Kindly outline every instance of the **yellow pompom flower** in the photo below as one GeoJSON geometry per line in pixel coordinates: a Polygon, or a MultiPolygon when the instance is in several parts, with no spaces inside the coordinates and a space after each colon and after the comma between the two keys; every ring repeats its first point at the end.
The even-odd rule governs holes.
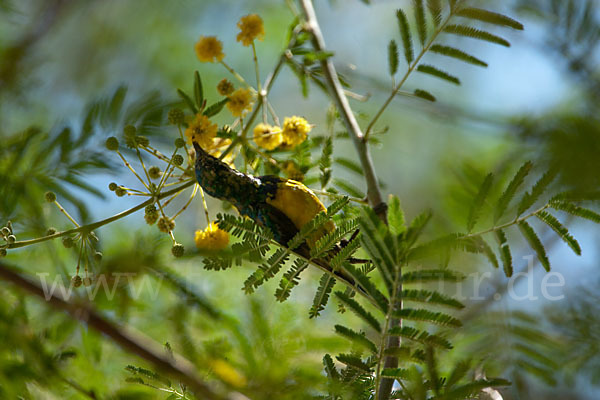
{"type": "Polygon", "coordinates": [[[229,100],[226,104],[227,107],[234,117],[242,117],[246,112],[251,110],[254,99],[253,92],[249,89],[243,88],[235,90],[232,94],[228,96],[229,100]]]}
{"type": "Polygon", "coordinates": [[[216,223],[212,222],[206,229],[202,230],[197,230],[195,233],[195,243],[198,248],[204,250],[221,250],[227,247],[229,241],[229,237],[228,233],[220,229],[216,223]]]}
{"type": "Polygon", "coordinates": [[[304,118],[296,116],[288,117],[284,119],[282,135],[283,137],[283,142],[286,147],[292,148],[300,144],[306,140],[308,132],[312,129],[308,123],[304,118]]]}
{"type": "Polygon", "coordinates": [[[188,128],[185,130],[185,134],[189,142],[197,142],[204,149],[211,147],[218,130],[218,125],[210,122],[209,118],[198,113],[189,124],[188,128]]]}
{"type": "Polygon", "coordinates": [[[255,143],[260,147],[264,148],[268,150],[272,150],[279,146],[283,142],[283,138],[281,132],[281,128],[276,126],[272,126],[264,123],[260,123],[253,129],[254,139],[255,143]]]}
{"type": "Polygon", "coordinates": [[[264,29],[263,22],[260,16],[256,14],[252,14],[241,17],[237,25],[240,29],[240,32],[237,36],[237,41],[242,43],[245,46],[250,46],[255,39],[263,40],[265,34],[264,29]]]}
{"type": "Polygon", "coordinates": [[[217,90],[220,95],[225,96],[229,95],[235,90],[234,86],[230,81],[226,79],[222,79],[218,84],[217,86],[217,90]]]}
{"type": "Polygon", "coordinates": [[[232,386],[240,388],[245,386],[247,383],[247,379],[235,369],[232,365],[225,361],[220,359],[209,360],[209,364],[212,368],[215,374],[223,381],[227,383],[232,386]]]}
{"type": "MultiPolygon", "coordinates": [[[[212,144],[209,148],[204,149],[215,158],[219,158],[221,156],[222,152],[226,150],[232,142],[231,139],[225,138],[215,137],[212,144]]],[[[229,152],[223,159],[222,161],[232,167],[236,167],[233,162],[235,157],[232,152],[229,152]]]]}
{"type": "Polygon", "coordinates": [[[197,43],[195,45],[195,51],[199,60],[202,62],[212,62],[221,61],[224,57],[222,42],[217,39],[216,36],[201,36],[197,43]]]}

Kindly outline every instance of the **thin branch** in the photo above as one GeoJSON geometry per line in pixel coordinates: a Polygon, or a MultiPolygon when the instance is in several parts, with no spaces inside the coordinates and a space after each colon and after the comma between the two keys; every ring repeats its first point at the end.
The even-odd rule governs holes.
{"type": "MultiPolygon", "coordinates": [[[[330,94],[336,105],[352,139],[362,165],[367,185],[367,196],[371,205],[380,217],[385,220],[386,212],[386,207],[379,186],[370,154],[364,136],[351,108],[340,82],[333,63],[329,57],[320,61],[323,72],[330,94]]],[[[312,42],[316,51],[322,52],[326,52],[326,47],[311,0],[301,0],[302,9],[306,22],[306,27],[312,34],[312,42]]]]}
{"type": "Polygon", "coordinates": [[[34,244],[81,232],[90,232],[100,227],[115,221],[131,214],[153,203],[157,200],[164,198],[181,191],[196,183],[196,179],[190,179],[189,181],[171,190],[162,193],[155,198],[151,198],[144,202],[136,206],[105,219],[86,225],[76,228],[60,232],[50,235],[28,240],[17,241],[8,245],[8,249],[23,247],[34,244]]]}
{"type": "Polygon", "coordinates": [[[109,337],[126,351],[137,355],[154,365],[157,369],[167,372],[183,382],[193,389],[200,398],[207,399],[229,399],[233,396],[219,394],[200,379],[193,365],[187,360],[178,355],[170,356],[166,355],[159,344],[139,333],[118,325],[95,311],[91,305],[82,303],[74,304],[54,294],[48,294],[37,284],[22,276],[7,264],[0,262],[0,278],[10,282],[27,292],[42,299],[46,299],[46,304],[58,310],[67,312],[73,318],[100,332],[109,337]]]}
{"type": "MultiPolygon", "coordinates": [[[[331,97],[334,101],[352,139],[362,165],[367,186],[367,197],[374,210],[383,221],[387,221],[387,206],[383,199],[368,147],[367,137],[363,134],[345,95],[332,61],[329,57],[321,60],[321,66],[331,97]]],[[[311,0],[300,0],[307,27],[312,33],[312,43],[316,51],[325,52],[326,47],[311,0]]],[[[380,399],[388,399],[391,392],[394,380],[389,378],[382,378],[377,389],[380,399]]],[[[401,279],[392,291],[398,295],[391,299],[390,308],[395,311],[402,309],[402,301],[398,298],[402,292],[401,279]]],[[[385,349],[400,346],[400,337],[389,337],[385,349]]],[[[398,364],[398,357],[388,356],[385,361],[385,367],[391,367],[398,364]]],[[[388,323],[393,327],[401,326],[401,319],[395,318],[388,323]]],[[[401,276],[401,269],[399,265],[396,272],[401,276]]]]}
{"type": "Polygon", "coordinates": [[[426,44],[415,59],[409,66],[405,74],[394,88],[389,96],[373,118],[367,127],[365,135],[365,140],[367,140],[376,122],[397,94],[410,75],[414,70],[420,61],[449,22],[453,15],[452,9],[450,13],[445,19],[436,29],[426,44]]]}

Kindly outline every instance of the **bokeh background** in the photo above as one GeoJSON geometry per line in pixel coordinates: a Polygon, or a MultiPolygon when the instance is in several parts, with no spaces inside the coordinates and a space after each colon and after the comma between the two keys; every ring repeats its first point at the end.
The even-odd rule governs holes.
{"type": "MultiPolygon", "coordinates": [[[[119,88],[126,88],[125,107],[151,110],[153,119],[164,121],[167,109],[177,101],[176,88],[190,89],[194,70],[200,70],[209,102],[217,99],[216,84],[229,73],[217,64],[199,64],[192,47],[200,35],[216,35],[223,41],[227,63],[248,79],[254,76],[251,52],[235,41],[237,19],[249,13],[259,13],[265,21],[266,38],[257,48],[262,78],[273,68],[285,43],[286,32],[294,17],[292,1],[128,0],[79,1],[59,0],[0,0],[0,185],[2,222],[10,218],[23,237],[39,235],[47,226],[67,227],[57,210],[42,202],[48,182],[38,176],[40,168],[50,172],[52,182],[72,174],[84,184],[65,184],[71,196],[64,203],[83,223],[103,218],[138,204],[135,198],[116,198],[107,188],[109,182],[135,186],[134,179],[114,157],[105,167],[78,172],[74,162],[104,151],[104,140],[121,131],[124,121],[94,120],[83,150],[74,149],[67,160],[53,157],[41,163],[27,151],[44,152],[39,137],[57,135],[68,125],[73,130],[73,142],[86,127],[84,118],[94,103],[106,100],[119,88]],[[14,159],[11,147],[19,138],[32,137],[14,159]]],[[[448,36],[442,42],[460,45],[490,64],[484,69],[430,55],[425,56],[462,79],[459,87],[414,72],[406,87],[427,89],[437,97],[435,104],[399,95],[379,123],[383,131],[371,152],[385,192],[398,195],[409,218],[430,207],[435,214],[433,234],[460,228],[468,212],[465,199],[472,197],[487,171],[509,178],[524,160],[533,160],[538,175],[550,167],[560,170],[557,188],[597,191],[600,183],[600,147],[598,45],[600,34],[599,1],[510,0],[473,2],[517,18],[526,26],[524,31],[498,31],[513,44],[509,48],[448,36]]],[[[225,355],[236,367],[252,366],[257,393],[283,398],[285,391],[324,380],[319,367],[323,353],[344,351],[348,345],[334,336],[332,326],[338,321],[355,321],[351,316],[337,314],[333,303],[317,321],[306,316],[319,275],[313,272],[282,306],[273,297],[275,282],[246,297],[240,289],[252,266],[217,272],[203,270],[200,256],[194,255],[177,262],[170,256],[170,239],[145,224],[139,213],[99,230],[104,257],[102,271],[142,272],[146,266],[174,270],[208,300],[226,312],[227,318],[215,319],[164,285],[155,296],[143,289],[141,298],[133,298],[125,284],[117,290],[114,299],[97,298],[98,307],[197,362],[225,355]],[[246,347],[238,332],[242,332],[257,346],[246,347]]],[[[480,258],[461,256],[453,260],[464,273],[489,272],[479,291],[483,300],[473,300],[471,332],[448,359],[464,357],[471,345],[487,347],[492,358],[498,352],[496,371],[516,383],[502,392],[506,399],[554,398],[593,399],[599,396],[600,364],[598,357],[598,298],[600,233],[591,222],[565,219],[584,250],[579,258],[538,224],[555,270],[564,276],[565,286],[549,290],[564,299],[552,302],[540,295],[539,283],[545,274],[538,264],[532,270],[535,300],[511,300],[503,291],[508,279],[480,258]],[[531,322],[548,334],[546,350],[538,360],[539,370],[521,363],[510,351],[521,338],[510,328],[531,322]],[[482,342],[475,338],[498,322],[507,332],[482,342]]],[[[0,332],[19,355],[0,349],[0,388],[34,398],[85,398],[84,390],[93,390],[102,398],[165,398],[155,391],[127,382],[126,364],[145,365],[95,333],[46,308],[35,300],[27,300],[5,283],[0,283],[2,318],[0,332]],[[55,375],[40,377],[46,365],[72,349],[55,375]]],[[[331,1],[315,2],[327,46],[334,52],[336,66],[363,100],[350,100],[364,125],[389,93],[390,81],[387,71],[387,45],[391,37],[400,40],[393,13],[399,6],[411,11],[408,1],[331,1]]],[[[279,115],[302,115],[315,125],[314,133],[324,132],[328,98],[314,85],[305,99],[294,74],[284,67],[269,97],[279,115]]],[[[9,258],[31,274],[49,272],[49,278],[72,275],[77,256],[54,242],[11,252],[9,258]]],[[[206,226],[199,200],[177,221],[176,237],[189,248],[193,248],[193,232],[206,226]]],[[[166,148],[175,137],[175,132],[149,125],[145,134],[166,148]]],[[[363,178],[336,164],[333,175],[350,180],[363,191],[363,178]]],[[[336,142],[335,156],[356,159],[351,142],[336,142]]],[[[526,266],[526,246],[514,255],[516,265],[526,266]]],[[[208,199],[213,218],[222,204],[208,199]]],[[[515,288],[520,295],[527,291],[525,278],[515,288]]],[[[463,295],[472,297],[473,285],[464,285],[463,295]]],[[[515,236],[515,250],[522,246],[515,236]]]]}

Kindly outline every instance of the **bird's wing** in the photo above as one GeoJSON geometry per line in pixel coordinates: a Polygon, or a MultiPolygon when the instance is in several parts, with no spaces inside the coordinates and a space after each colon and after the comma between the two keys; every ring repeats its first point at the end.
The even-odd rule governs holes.
{"type": "MultiPolygon", "coordinates": [[[[282,245],[287,246],[287,244],[299,231],[291,220],[281,211],[275,207],[265,202],[260,208],[259,215],[259,219],[273,232],[275,240],[282,245]]],[[[297,248],[294,251],[304,256],[309,256],[309,249],[305,242],[297,248]]]]}

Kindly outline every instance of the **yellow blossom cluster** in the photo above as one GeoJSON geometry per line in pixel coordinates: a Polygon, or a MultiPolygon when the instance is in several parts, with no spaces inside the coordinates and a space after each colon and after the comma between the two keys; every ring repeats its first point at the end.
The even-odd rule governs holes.
{"type": "Polygon", "coordinates": [[[225,56],[223,49],[222,42],[214,36],[201,36],[197,43],[195,45],[195,51],[199,60],[202,62],[212,62],[221,61],[225,56]]]}
{"type": "Polygon", "coordinates": [[[312,128],[310,124],[304,118],[296,116],[288,117],[284,119],[282,135],[283,137],[283,146],[292,148],[300,144],[306,140],[308,134],[312,128]]]}
{"type": "Polygon", "coordinates": [[[254,140],[257,145],[268,150],[272,150],[280,146],[286,149],[290,149],[300,144],[306,140],[308,133],[312,128],[310,124],[303,117],[293,116],[284,118],[283,129],[277,126],[272,126],[265,123],[259,123],[254,129],[254,140]]]}
{"type": "Polygon", "coordinates": [[[228,233],[219,228],[213,221],[208,227],[203,230],[197,230],[195,233],[195,243],[198,248],[204,250],[221,250],[227,247],[229,241],[229,237],[228,233]]]}
{"type": "Polygon", "coordinates": [[[259,123],[253,130],[253,135],[255,143],[260,147],[264,148],[268,150],[272,150],[279,146],[283,141],[282,131],[280,127],[276,126],[272,126],[268,124],[263,123],[259,123]]]}
{"type": "Polygon", "coordinates": [[[246,112],[251,110],[254,102],[254,94],[252,90],[245,88],[241,88],[236,90],[228,96],[229,101],[225,104],[234,117],[243,117],[246,112]]]}
{"type": "Polygon", "coordinates": [[[265,32],[264,29],[263,22],[260,16],[256,14],[251,14],[240,18],[239,22],[236,24],[240,28],[240,32],[237,36],[237,41],[242,43],[245,46],[250,46],[255,39],[262,40],[264,39],[265,32]]]}
{"type": "Polygon", "coordinates": [[[218,129],[217,124],[213,124],[207,116],[198,113],[189,124],[187,129],[185,131],[185,135],[190,143],[197,142],[202,148],[207,149],[213,145],[213,140],[216,136],[218,129]]]}

